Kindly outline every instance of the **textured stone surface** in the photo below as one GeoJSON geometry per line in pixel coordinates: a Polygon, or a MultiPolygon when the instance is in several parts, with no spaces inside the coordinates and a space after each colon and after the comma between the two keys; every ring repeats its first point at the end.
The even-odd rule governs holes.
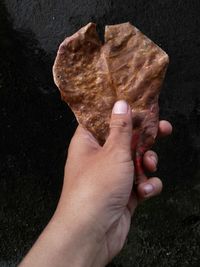
{"type": "Polygon", "coordinates": [[[137,29],[129,23],[125,23],[116,25],[106,26],[105,31],[105,42],[102,46],[96,31],[96,24],[90,23],[71,36],[66,38],[59,48],[53,69],[55,83],[56,83],[61,92],[62,99],[71,107],[79,123],[90,131],[96,137],[100,144],[104,143],[109,132],[109,122],[113,105],[115,101],[122,99],[127,101],[131,106],[133,117],[133,141],[137,151],[136,158],[136,164],[137,170],[141,172],[141,155],[153,144],[157,134],[158,122],[158,101],[159,91],[162,84],[168,63],[168,57],[166,53],[137,29]]]}

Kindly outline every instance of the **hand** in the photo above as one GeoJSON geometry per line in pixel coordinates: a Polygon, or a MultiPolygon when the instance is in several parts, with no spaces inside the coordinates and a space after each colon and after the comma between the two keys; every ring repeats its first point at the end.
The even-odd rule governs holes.
{"type": "MultiPolygon", "coordinates": [[[[97,234],[100,248],[97,258],[97,262],[92,265],[98,266],[98,262],[102,262],[101,266],[103,266],[111,260],[122,248],[126,238],[130,226],[131,216],[137,205],[138,201],[158,194],[162,191],[162,184],[159,178],[152,178],[140,184],[137,189],[138,195],[136,196],[132,191],[134,176],[134,168],[132,159],[130,146],[132,135],[132,120],[130,107],[126,107],[126,103],[120,101],[121,107],[126,113],[124,114],[114,114],[115,111],[121,111],[115,106],[110,125],[110,134],[104,146],[99,146],[97,142],[91,134],[80,126],[78,128],[73,138],[69,149],[68,158],[65,170],[65,178],[62,195],[60,202],[60,214],[67,214],[66,210],[71,205],[71,213],[75,213],[76,222],[83,220],[84,215],[88,218],[88,223],[90,226],[89,235],[91,235],[91,229],[97,234]]],[[[155,171],[157,163],[157,157],[156,153],[152,151],[147,151],[144,156],[144,165],[148,171],[155,171]]],[[[162,121],[159,125],[159,135],[165,135],[170,133],[172,129],[168,122],[162,121]]]]}
{"type": "MultiPolygon", "coordinates": [[[[43,260],[41,265],[41,261],[37,258],[37,265],[34,266],[104,266],[120,251],[123,246],[130,227],[131,217],[139,201],[158,194],[162,191],[162,184],[159,178],[152,178],[138,185],[136,193],[132,190],[134,179],[134,165],[132,159],[131,145],[132,131],[132,120],[130,107],[123,101],[119,101],[114,107],[111,119],[109,136],[103,147],[99,146],[97,142],[91,134],[80,126],[78,128],[71,142],[68,152],[68,157],[65,169],[63,189],[58,206],[53,218],[35,246],[35,251],[40,250],[43,243],[49,244],[48,259],[43,260]],[[55,243],[59,256],[59,264],[57,264],[55,252],[55,243]],[[52,249],[51,244],[52,241],[54,245],[52,249]]],[[[147,151],[144,156],[144,165],[148,171],[155,171],[157,164],[157,157],[156,153],[152,151],[147,151]]],[[[159,125],[159,135],[163,136],[171,133],[172,127],[168,122],[162,121],[159,125]]],[[[24,266],[32,266],[34,265],[21,265],[24,266]]]]}
{"type": "MultiPolygon", "coordinates": [[[[156,187],[156,190],[157,194],[162,191],[162,183],[160,179],[156,177],[154,177],[149,179],[145,178],[142,182],[140,182],[137,188],[137,193],[138,197],[141,201],[145,199],[153,196],[156,195],[155,191],[154,191],[156,187]],[[153,187],[153,191],[146,194],[146,192],[152,189],[153,187]]],[[[150,150],[144,154],[143,159],[143,164],[145,169],[146,167],[146,171],[151,172],[155,172],[157,169],[158,158],[157,154],[154,151],[150,150]]],[[[171,134],[172,132],[172,125],[167,121],[163,120],[159,122],[159,124],[157,138],[160,138],[165,137],[171,134]]]]}

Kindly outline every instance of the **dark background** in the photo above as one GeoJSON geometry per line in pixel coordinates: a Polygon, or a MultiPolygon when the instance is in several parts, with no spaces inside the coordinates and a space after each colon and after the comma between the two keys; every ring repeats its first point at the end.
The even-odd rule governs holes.
{"type": "Polygon", "coordinates": [[[159,169],[157,175],[162,177],[165,187],[162,195],[143,204],[136,212],[126,246],[123,251],[109,266],[126,267],[133,266],[138,267],[200,266],[200,102],[200,1],[186,0],[134,0],[92,0],[8,0],[4,1],[0,0],[0,153],[0,266],[15,266],[33,243],[52,215],[57,203],[62,183],[63,169],[68,145],[76,127],[76,122],[72,113],[66,105],[61,102],[59,93],[53,82],[51,69],[58,45],[66,35],[70,35],[90,21],[96,22],[102,37],[105,24],[114,24],[129,21],[162,47],[169,54],[170,64],[160,98],[160,117],[171,121],[174,128],[173,136],[159,142],[154,148],[159,154],[159,169]]]}

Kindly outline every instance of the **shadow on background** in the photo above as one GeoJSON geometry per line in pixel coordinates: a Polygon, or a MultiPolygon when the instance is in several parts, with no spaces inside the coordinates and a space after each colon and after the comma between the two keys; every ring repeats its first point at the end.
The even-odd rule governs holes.
{"type": "Polygon", "coordinates": [[[10,18],[2,3],[0,5],[0,51],[0,106],[1,110],[0,117],[1,128],[0,151],[0,198],[1,202],[0,211],[0,262],[13,262],[18,261],[21,256],[31,245],[50,218],[55,208],[59,195],[62,183],[63,174],[63,170],[66,154],[66,149],[76,126],[76,122],[72,113],[67,106],[62,103],[58,91],[53,84],[51,72],[52,61],[46,52],[40,49],[32,31],[19,31],[13,30],[10,18]]]}
{"type": "Polygon", "coordinates": [[[127,267],[132,266],[198,266],[200,255],[199,241],[200,237],[200,104],[200,69],[199,65],[200,51],[200,21],[199,17],[200,7],[199,1],[141,1],[124,0],[120,1],[85,1],[61,1],[44,0],[38,1],[26,1],[9,0],[0,2],[0,123],[1,134],[0,147],[0,266],[14,266],[33,243],[52,215],[59,197],[62,184],[63,169],[68,145],[76,127],[76,122],[71,111],[60,99],[60,95],[53,82],[51,69],[58,44],[62,39],[90,21],[98,22],[98,30],[103,39],[103,29],[106,24],[113,24],[130,21],[145,33],[170,54],[170,64],[165,83],[160,97],[161,117],[170,120],[174,127],[173,135],[165,140],[159,141],[155,148],[159,155],[160,166],[157,175],[163,178],[165,189],[161,196],[144,203],[136,213],[125,249],[109,266],[127,267]]]}

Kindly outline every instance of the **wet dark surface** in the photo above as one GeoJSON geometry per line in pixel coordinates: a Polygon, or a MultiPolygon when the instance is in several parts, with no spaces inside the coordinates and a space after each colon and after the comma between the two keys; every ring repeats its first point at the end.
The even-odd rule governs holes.
{"type": "Polygon", "coordinates": [[[58,91],[53,83],[51,69],[58,44],[62,39],[90,21],[97,22],[99,31],[102,35],[104,25],[130,21],[168,52],[171,60],[165,83],[160,97],[161,117],[170,120],[175,128],[172,136],[166,140],[162,140],[155,148],[159,154],[160,163],[158,174],[163,180],[165,187],[163,194],[155,199],[144,203],[136,213],[128,240],[124,250],[109,266],[115,267],[145,266],[200,266],[200,63],[200,2],[191,0],[179,1],[170,0],[144,1],[125,0],[121,1],[63,0],[56,1],[50,0],[33,1],[1,0],[0,7],[0,156],[0,266],[15,266],[33,243],[52,215],[57,203],[62,183],[63,168],[66,156],[67,148],[76,126],[76,122],[71,111],[60,99],[58,91]]]}

